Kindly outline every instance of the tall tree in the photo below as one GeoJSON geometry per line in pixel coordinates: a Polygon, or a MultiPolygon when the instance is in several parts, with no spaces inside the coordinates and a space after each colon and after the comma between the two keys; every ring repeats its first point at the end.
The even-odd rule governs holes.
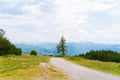
{"type": "Polygon", "coordinates": [[[22,53],[22,52],[21,48],[18,48],[13,44],[5,37],[4,38],[5,32],[3,29],[0,29],[0,56],[12,54],[17,55],[21,55],[22,53]]]}
{"type": "Polygon", "coordinates": [[[67,52],[67,50],[66,41],[64,37],[62,36],[60,41],[56,48],[57,48],[57,52],[59,53],[63,56],[65,56],[67,52]]]}

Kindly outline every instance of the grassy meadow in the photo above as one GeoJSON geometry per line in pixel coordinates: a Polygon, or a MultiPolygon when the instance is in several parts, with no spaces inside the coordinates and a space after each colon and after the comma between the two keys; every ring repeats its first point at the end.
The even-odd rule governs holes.
{"type": "Polygon", "coordinates": [[[0,56],[0,80],[62,80],[60,79],[64,80],[64,79],[66,80],[66,76],[54,69],[54,67],[52,67],[49,63],[49,61],[50,57],[34,56],[25,55],[19,56],[15,56],[11,55],[13,56],[0,56]],[[48,66],[43,66],[39,64],[41,63],[46,63],[47,65],[48,66]]]}
{"type": "Polygon", "coordinates": [[[65,59],[72,62],[77,64],[80,65],[93,69],[104,72],[112,74],[118,76],[120,76],[120,63],[110,62],[103,62],[95,60],[83,59],[85,58],[77,57],[64,57],[64,59],[65,59]]]}

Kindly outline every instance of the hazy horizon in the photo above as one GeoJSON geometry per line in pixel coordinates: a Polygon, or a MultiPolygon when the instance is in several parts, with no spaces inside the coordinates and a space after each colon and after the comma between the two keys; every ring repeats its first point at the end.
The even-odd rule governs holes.
{"type": "Polygon", "coordinates": [[[68,43],[69,42],[86,42],[86,41],[95,43],[112,44],[120,44],[120,22],[119,24],[120,18],[120,0],[0,0],[0,28],[4,29],[6,31],[6,35],[5,36],[11,41],[17,43],[46,42],[53,42],[58,43],[62,35],[64,36],[68,43]]]}

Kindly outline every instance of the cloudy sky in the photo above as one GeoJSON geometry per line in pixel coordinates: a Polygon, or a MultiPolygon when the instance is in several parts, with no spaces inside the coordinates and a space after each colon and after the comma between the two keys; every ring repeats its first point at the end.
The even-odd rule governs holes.
{"type": "Polygon", "coordinates": [[[6,36],[13,42],[58,42],[61,36],[64,35],[64,36],[68,42],[80,42],[87,41],[99,43],[107,43],[120,44],[120,0],[0,0],[0,28],[4,29],[6,32],[6,36]]]}

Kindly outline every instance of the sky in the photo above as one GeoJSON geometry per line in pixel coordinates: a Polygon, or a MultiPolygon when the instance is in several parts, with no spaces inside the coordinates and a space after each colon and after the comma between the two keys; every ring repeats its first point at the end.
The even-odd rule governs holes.
{"type": "Polygon", "coordinates": [[[5,35],[10,41],[15,42],[57,42],[60,40],[61,36],[64,36],[67,42],[82,42],[86,41],[98,43],[116,44],[120,44],[120,0],[0,0],[0,28],[4,29],[6,31],[6,35],[5,35]]]}

